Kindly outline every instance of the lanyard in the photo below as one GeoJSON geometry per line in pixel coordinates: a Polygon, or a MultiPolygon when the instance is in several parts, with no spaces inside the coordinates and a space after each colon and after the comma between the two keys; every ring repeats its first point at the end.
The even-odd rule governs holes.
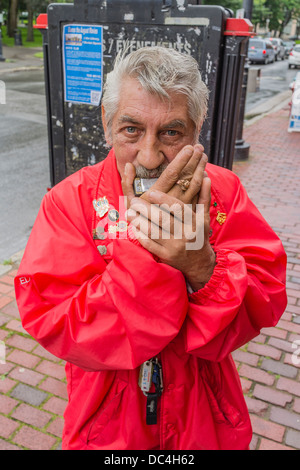
{"type": "Polygon", "coordinates": [[[139,382],[139,386],[144,394],[147,398],[146,411],[146,423],[149,425],[157,424],[157,410],[158,398],[162,395],[163,390],[162,367],[157,357],[144,362],[140,367],[139,382]],[[150,393],[151,386],[154,385],[155,391],[150,393]]]}

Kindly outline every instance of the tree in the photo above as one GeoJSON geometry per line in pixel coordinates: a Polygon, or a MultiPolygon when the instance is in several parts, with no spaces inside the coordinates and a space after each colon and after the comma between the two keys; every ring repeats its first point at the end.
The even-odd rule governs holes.
{"type": "Polygon", "coordinates": [[[8,5],[8,17],[7,30],[7,34],[10,38],[14,36],[15,29],[17,28],[18,16],[18,0],[9,0],[8,5]]]}
{"type": "Polygon", "coordinates": [[[218,5],[231,10],[234,12],[239,9],[242,8],[242,0],[222,0],[218,1],[214,0],[203,0],[202,3],[204,5],[218,5]]]}
{"type": "Polygon", "coordinates": [[[279,37],[283,34],[284,29],[291,20],[299,18],[300,14],[300,4],[299,0],[265,0],[265,6],[272,12],[270,16],[270,30],[274,31],[275,36],[278,32],[279,37]]]}
{"type": "Polygon", "coordinates": [[[34,36],[33,25],[35,17],[35,14],[40,13],[45,13],[50,2],[50,0],[20,0],[20,7],[21,11],[27,11],[28,13],[27,35],[27,39],[25,39],[29,42],[33,42],[34,40],[34,36]]]}
{"type": "Polygon", "coordinates": [[[285,28],[290,22],[291,20],[295,19],[299,19],[300,15],[300,1],[298,0],[288,0],[290,1],[285,0],[283,3],[283,18],[279,28],[279,36],[281,37],[285,28]]]}
{"type": "Polygon", "coordinates": [[[254,0],[254,5],[253,9],[252,22],[254,26],[256,31],[258,25],[267,25],[267,20],[270,20],[272,13],[270,9],[265,5],[265,0],[254,0]]]}
{"type": "Polygon", "coordinates": [[[55,3],[59,1],[60,3],[73,2],[73,0],[62,0],[62,1],[58,0],[20,0],[22,5],[24,5],[24,11],[25,9],[28,13],[28,20],[27,37],[27,41],[30,41],[29,42],[34,40],[33,31],[33,24],[35,17],[35,15],[46,12],[47,8],[50,3],[55,3]]]}

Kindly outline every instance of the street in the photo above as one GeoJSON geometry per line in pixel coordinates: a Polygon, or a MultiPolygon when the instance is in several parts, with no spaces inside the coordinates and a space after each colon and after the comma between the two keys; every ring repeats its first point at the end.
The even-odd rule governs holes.
{"type": "Polygon", "coordinates": [[[298,70],[292,69],[288,69],[288,60],[286,59],[283,61],[279,61],[272,64],[265,65],[263,64],[254,64],[249,67],[257,67],[261,69],[260,91],[248,94],[246,104],[246,113],[251,113],[251,110],[261,104],[266,100],[273,98],[277,94],[285,91],[289,89],[289,85],[293,80],[298,70]]]}
{"type": "Polygon", "coordinates": [[[0,210],[1,214],[0,225],[1,238],[0,243],[0,262],[9,260],[11,256],[25,247],[29,235],[40,205],[41,200],[49,185],[48,154],[46,115],[44,89],[44,76],[42,71],[14,72],[1,75],[0,79],[4,81],[6,86],[6,105],[0,105],[0,169],[1,177],[0,200],[0,210]]]}
{"type": "MultiPolygon", "coordinates": [[[[6,105],[0,105],[0,170],[1,174],[0,205],[1,216],[0,221],[1,238],[0,243],[0,262],[10,259],[12,255],[24,248],[39,208],[41,200],[49,185],[49,165],[45,94],[43,69],[8,73],[0,75],[0,79],[4,81],[6,86],[6,105]]],[[[258,65],[261,69],[260,92],[248,94],[246,105],[246,113],[258,105],[272,97],[276,94],[287,90],[297,71],[288,69],[288,62],[286,60],[267,65],[258,65]]]]}

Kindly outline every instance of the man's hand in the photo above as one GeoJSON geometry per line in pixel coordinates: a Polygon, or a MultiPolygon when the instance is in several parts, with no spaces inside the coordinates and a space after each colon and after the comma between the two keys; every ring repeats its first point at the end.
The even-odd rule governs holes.
{"type": "Polygon", "coordinates": [[[128,197],[129,206],[128,218],[134,231],[142,246],[155,255],[163,262],[181,271],[195,292],[203,287],[211,277],[215,264],[215,255],[209,243],[210,209],[210,193],[211,183],[205,172],[207,157],[203,153],[203,146],[198,145],[185,147],[168,166],[154,185],[140,198],[134,197],[132,184],[135,176],[135,168],[130,164],[126,169],[126,173],[122,182],[124,194],[128,197]],[[190,180],[189,188],[184,192],[177,183],[178,179],[186,179],[190,180]]]}
{"type": "MultiPolygon", "coordinates": [[[[198,144],[193,147],[190,145],[183,148],[172,162],[168,166],[151,188],[151,190],[157,190],[174,197],[187,204],[194,203],[200,190],[207,160],[207,156],[203,152],[204,150],[202,145],[198,144]],[[181,179],[186,179],[190,181],[190,187],[184,192],[176,182],[181,179]]],[[[125,167],[125,174],[122,183],[123,193],[128,199],[129,204],[134,197],[133,182],[136,174],[134,165],[128,162],[125,167]]],[[[147,200],[148,196],[148,191],[141,196],[141,198],[147,200]]]]}

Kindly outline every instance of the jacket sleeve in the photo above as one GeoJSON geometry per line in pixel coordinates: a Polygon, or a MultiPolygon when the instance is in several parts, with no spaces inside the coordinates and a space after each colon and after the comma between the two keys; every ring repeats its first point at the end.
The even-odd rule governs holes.
{"type": "Polygon", "coordinates": [[[245,190],[235,175],[227,175],[230,180],[230,189],[228,182],[224,181],[225,192],[233,194],[232,199],[228,197],[224,206],[227,216],[225,223],[220,228],[215,220],[211,220],[217,232],[216,238],[213,244],[217,263],[213,274],[209,282],[200,290],[188,296],[190,301],[188,315],[184,326],[186,351],[208,360],[220,361],[233,351],[257,336],[262,328],[276,325],[286,306],[287,301],[285,285],[286,275],[286,256],[281,241],[266,222],[248,197],[245,190]]]}
{"type": "Polygon", "coordinates": [[[125,239],[113,239],[107,249],[112,258],[108,265],[101,257],[84,222],[79,223],[80,216],[73,211],[74,218],[55,202],[52,189],[44,198],[36,221],[28,242],[15,282],[16,297],[23,326],[42,346],[56,356],[89,371],[112,369],[133,369],[161,351],[178,333],[187,314],[188,302],[184,277],[180,272],[166,265],[156,262],[146,250],[125,239]]]}

